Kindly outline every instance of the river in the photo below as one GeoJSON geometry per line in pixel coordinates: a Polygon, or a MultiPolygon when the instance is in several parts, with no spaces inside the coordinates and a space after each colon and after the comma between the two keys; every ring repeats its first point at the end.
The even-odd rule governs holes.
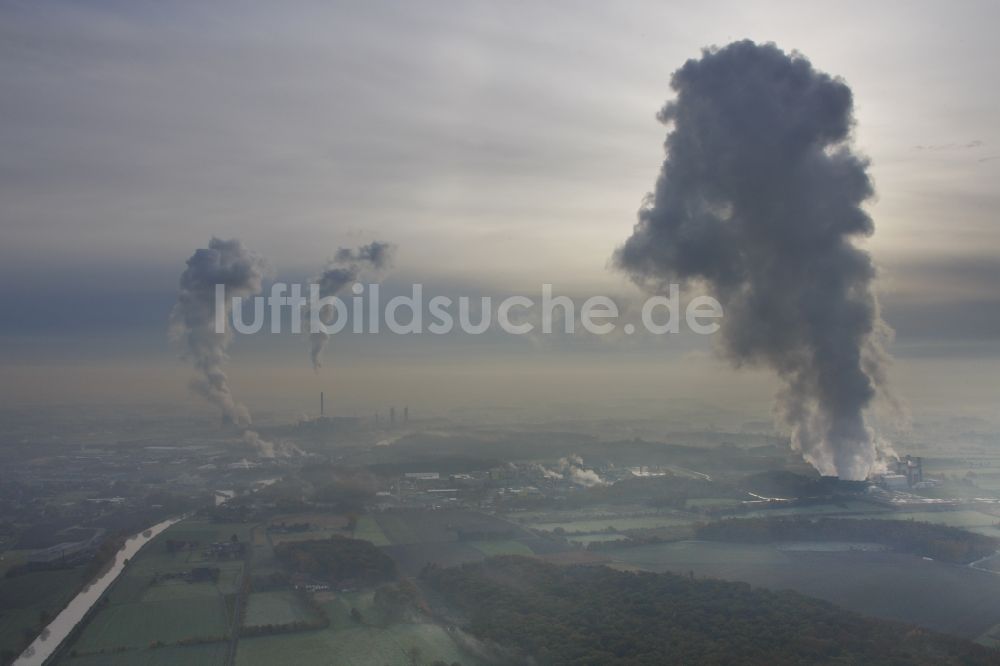
{"type": "Polygon", "coordinates": [[[51,656],[90,609],[123,571],[126,560],[135,556],[143,546],[168,527],[182,519],[178,517],[163,521],[127,539],[122,548],[117,552],[113,565],[76,595],[70,602],[14,662],[12,666],[40,666],[51,656]]]}
{"type": "MultiPolygon", "coordinates": [[[[151,540],[171,525],[182,520],[183,516],[163,521],[127,539],[125,544],[116,554],[114,564],[75,596],[72,600],[12,664],[12,666],[40,666],[52,655],[73,629],[123,571],[126,560],[132,558],[151,540]]],[[[216,506],[223,504],[237,495],[234,490],[217,490],[215,497],[216,506]]],[[[277,477],[256,481],[251,492],[255,492],[278,481],[277,477]]]]}

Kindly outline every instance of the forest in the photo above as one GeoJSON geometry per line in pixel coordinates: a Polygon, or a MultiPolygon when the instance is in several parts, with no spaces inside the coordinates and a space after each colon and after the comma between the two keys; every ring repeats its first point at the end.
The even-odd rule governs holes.
{"type": "Polygon", "coordinates": [[[833,541],[878,543],[897,550],[948,562],[965,564],[993,554],[999,545],[994,538],[953,527],[925,522],[869,519],[860,520],[828,518],[784,518],[729,519],[698,526],[695,537],[706,540],[755,543],[791,541],[833,541]]]}
{"type": "Polygon", "coordinates": [[[525,658],[547,666],[578,665],[605,666],[758,664],[771,666],[801,664],[903,664],[921,666],[996,664],[997,652],[959,639],[902,624],[868,618],[795,593],[756,589],[747,584],[666,574],[624,572],[603,566],[560,566],[521,556],[503,556],[450,568],[428,566],[422,573],[421,580],[467,617],[466,630],[481,639],[519,650],[525,658]]]}
{"type": "Polygon", "coordinates": [[[393,579],[396,574],[395,564],[391,558],[367,541],[352,539],[334,534],[330,539],[289,542],[281,543],[274,547],[275,554],[282,563],[292,571],[308,575],[340,585],[371,585],[393,579]]]}

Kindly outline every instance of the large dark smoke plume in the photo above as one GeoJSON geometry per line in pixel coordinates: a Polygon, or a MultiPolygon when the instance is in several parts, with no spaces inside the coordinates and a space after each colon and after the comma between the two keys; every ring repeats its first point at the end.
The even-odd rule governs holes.
{"type": "Polygon", "coordinates": [[[225,285],[225,321],[229,320],[232,297],[250,297],[260,293],[264,274],[264,261],[260,256],[250,251],[238,240],[223,240],[212,238],[207,248],[199,248],[187,261],[187,267],[181,277],[178,298],[170,316],[170,336],[180,348],[184,358],[191,360],[197,374],[190,384],[195,391],[220,410],[223,419],[244,431],[244,439],[266,455],[273,455],[273,447],[248,428],[252,422],[246,407],[234,398],[224,371],[228,348],[233,335],[227,323],[223,332],[216,331],[216,284],[225,285]]]}
{"type": "MultiPolygon", "coordinates": [[[[394,252],[394,246],[386,242],[374,241],[367,245],[361,246],[356,249],[340,248],[322,274],[311,280],[319,285],[319,297],[325,298],[337,295],[347,286],[355,282],[365,271],[380,272],[390,267],[394,252]]],[[[318,370],[322,364],[322,354],[329,339],[329,335],[321,331],[310,332],[310,356],[314,369],[318,370]]],[[[323,309],[317,314],[324,323],[329,324],[333,314],[328,307],[323,309]]]]}
{"type": "Polygon", "coordinates": [[[785,53],[774,45],[740,41],[719,49],[710,49],[675,72],[671,84],[677,96],[658,115],[670,128],[665,145],[667,155],[653,193],[642,209],[632,235],[616,253],[615,262],[643,286],[655,290],[672,281],[703,288],[723,304],[721,349],[737,364],[770,366],[783,381],[776,411],[792,431],[793,443],[820,472],[852,479],[865,478],[881,452],[864,414],[884,382],[885,355],[879,342],[890,331],[882,321],[872,287],[875,271],[870,255],[853,242],[874,232],[872,219],[860,206],[874,194],[866,159],[852,152],[852,92],[844,82],[818,71],[802,55],[785,53]]]}

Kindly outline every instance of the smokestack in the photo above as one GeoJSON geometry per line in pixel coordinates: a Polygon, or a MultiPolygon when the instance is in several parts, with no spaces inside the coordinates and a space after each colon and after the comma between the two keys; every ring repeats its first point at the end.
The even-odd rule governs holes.
{"type": "Polygon", "coordinates": [[[408,422],[408,406],[404,406],[403,417],[403,422],[404,424],[408,422]]]}
{"type": "Polygon", "coordinates": [[[791,431],[793,446],[822,474],[862,480],[888,447],[878,444],[864,417],[878,391],[885,395],[887,355],[881,346],[892,332],[882,320],[872,284],[876,272],[870,255],[854,242],[873,233],[875,225],[861,205],[875,194],[866,159],[852,151],[853,104],[851,90],[844,82],[814,69],[806,57],[747,40],[703,51],[700,59],[688,61],[672,75],[671,85],[677,96],[659,112],[659,119],[670,127],[665,146],[667,153],[654,190],[640,212],[632,234],[616,252],[613,261],[639,285],[659,293],[671,282],[703,288],[723,305],[720,349],[737,366],[769,366],[782,381],[776,411],[791,431]]]}
{"type": "Polygon", "coordinates": [[[324,399],[324,392],[320,391],[320,415],[321,417],[325,416],[324,399]]]}
{"type": "Polygon", "coordinates": [[[395,407],[390,407],[389,415],[389,419],[390,425],[394,425],[395,423],[395,407]]]}

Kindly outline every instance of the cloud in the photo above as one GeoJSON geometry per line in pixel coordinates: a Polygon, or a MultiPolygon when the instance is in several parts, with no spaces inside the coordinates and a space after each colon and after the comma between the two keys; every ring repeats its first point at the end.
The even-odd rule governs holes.
{"type": "Polygon", "coordinates": [[[923,145],[917,145],[914,149],[934,152],[945,151],[966,150],[979,148],[985,145],[984,141],[978,139],[962,143],[947,143],[923,145]]]}

